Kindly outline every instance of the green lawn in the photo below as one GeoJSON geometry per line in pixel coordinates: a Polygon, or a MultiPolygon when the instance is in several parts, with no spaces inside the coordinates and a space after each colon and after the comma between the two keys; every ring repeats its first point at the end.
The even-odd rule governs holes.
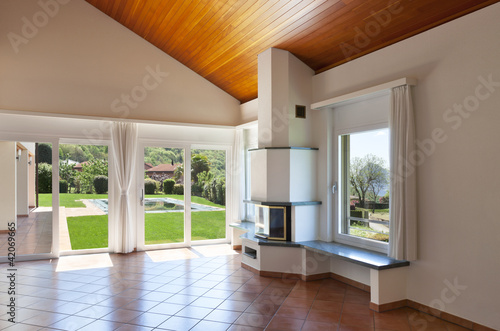
{"type": "Polygon", "coordinates": [[[367,226],[357,225],[351,225],[350,232],[350,234],[356,236],[364,238],[370,239],[387,242],[389,241],[389,234],[375,233],[367,231],[362,231],[364,230],[368,230],[373,231],[373,229],[367,226]]]}
{"type": "MultiPolygon", "coordinates": [[[[67,217],[72,250],[108,247],[108,219],[107,215],[97,215],[93,216],[67,217]]],[[[167,213],[145,213],[145,243],[148,245],[154,244],[184,242],[184,212],[169,212],[167,213]]],[[[208,211],[192,212],[191,216],[192,240],[201,240],[225,238],[225,210],[220,211],[208,211]]],[[[83,203],[75,200],[88,199],[107,199],[107,194],[60,194],[60,205],[69,208],[73,208],[86,207],[83,203]]],[[[221,208],[225,208],[225,206],[219,205],[200,197],[192,196],[192,202],[221,208]]],[[[39,194],[39,206],[51,206],[52,194],[39,194]]],[[[166,197],[181,200],[185,199],[183,195],[164,195],[146,195],[146,198],[157,198],[166,197]]]]}
{"type": "MultiPolygon", "coordinates": [[[[83,208],[86,206],[80,201],[75,200],[88,199],[107,199],[109,195],[105,194],[84,194],[66,193],[62,193],[64,194],[59,194],[60,204],[61,207],[72,208],[83,208]]],[[[52,207],[52,194],[48,193],[49,194],[39,194],[39,207],[52,207]]]]}
{"type": "MultiPolygon", "coordinates": [[[[106,247],[108,246],[108,219],[106,215],[94,216],[68,217],[68,227],[73,250],[106,247]]],[[[170,212],[168,213],[146,213],[145,218],[145,242],[147,245],[164,243],[184,242],[184,212],[170,212]]],[[[218,239],[225,238],[225,211],[203,211],[192,213],[192,240],[197,240],[218,239]]]]}
{"type": "Polygon", "coordinates": [[[96,215],[93,216],[68,217],[67,220],[72,250],[99,248],[103,248],[108,247],[108,219],[107,215],[96,215]]]}
{"type": "MultiPolygon", "coordinates": [[[[171,213],[148,213],[145,217],[145,242],[147,245],[164,243],[184,242],[184,213],[180,212],[173,212],[171,213]]],[[[203,211],[201,212],[193,212],[191,215],[192,241],[198,240],[217,239],[225,238],[225,211],[203,211]]]]}

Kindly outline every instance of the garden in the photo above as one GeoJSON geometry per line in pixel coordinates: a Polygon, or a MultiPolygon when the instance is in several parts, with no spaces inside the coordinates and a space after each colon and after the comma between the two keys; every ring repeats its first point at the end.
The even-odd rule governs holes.
{"type": "MultiPolygon", "coordinates": [[[[107,146],[67,145],[60,145],[59,178],[60,206],[66,208],[68,232],[73,250],[108,247],[108,226],[107,203],[108,179],[107,146]]],[[[182,157],[176,149],[161,148],[160,155],[168,155],[170,163],[178,162],[174,176],[167,176],[160,174],[149,176],[145,174],[145,201],[149,206],[145,212],[145,245],[184,242],[184,194],[182,157]]],[[[192,184],[191,240],[203,240],[225,238],[226,223],[225,218],[225,170],[219,166],[226,164],[220,160],[225,154],[214,154],[219,157],[213,161],[214,151],[208,151],[205,156],[201,150],[192,154],[192,184]]],[[[41,149],[38,167],[39,207],[50,207],[52,203],[52,167],[49,156],[44,159],[43,155],[51,155],[51,150],[40,144],[41,149]]],[[[144,151],[151,166],[168,161],[158,156],[155,161],[148,155],[153,155],[159,148],[144,151]]]]}

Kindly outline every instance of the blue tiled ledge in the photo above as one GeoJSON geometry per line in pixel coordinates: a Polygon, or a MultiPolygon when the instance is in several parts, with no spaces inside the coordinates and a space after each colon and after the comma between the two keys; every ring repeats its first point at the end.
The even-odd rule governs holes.
{"type": "Polygon", "coordinates": [[[347,261],[366,267],[377,270],[381,270],[409,266],[411,262],[404,260],[397,260],[389,257],[381,253],[375,252],[360,248],[333,242],[325,242],[317,240],[313,241],[295,242],[268,240],[254,237],[254,222],[231,223],[229,226],[248,231],[239,237],[251,240],[258,243],[258,245],[266,246],[289,247],[302,248],[325,255],[334,256],[347,261]]]}

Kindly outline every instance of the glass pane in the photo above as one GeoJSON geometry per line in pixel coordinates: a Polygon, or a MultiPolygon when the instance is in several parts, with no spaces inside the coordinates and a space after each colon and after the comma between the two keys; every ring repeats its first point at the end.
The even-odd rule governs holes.
{"type": "Polygon", "coordinates": [[[2,250],[0,257],[8,256],[12,257],[21,255],[51,253],[52,249],[52,144],[44,143],[5,141],[0,141],[0,246],[2,250]]]}
{"type": "Polygon", "coordinates": [[[176,148],[150,147],[146,147],[144,151],[145,191],[145,199],[144,203],[145,213],[145,244],[148,245],[184,242],[184,164],[183,160],[184,156],[184,149],[176,148]]]}
{"type": "Polygon", "coordinates": [[[388,242],[389,238],[389,135],[389,129],[379,130],[352,134],[345,140],[346,148],[345,156],[348,160],[348,172],[347,189],[345,193],[349,195],[345,208],[350,208],[345,212],[347,224],[344,228],[347,234],[359,237],[380,241],[388,242]]]}
{"type": "Polygon", "coordinates": [[[220,239],[226,238],[226,199],[225,195],[226,191],[226,151],[220,150],[198,149],[192,150],[191,159],[191,173],[192,179],[191,192],[191,235],[193,241],[199,240],[220,239]]]}
{"type": "Polygon", "coordinates": [[[100,145],[85,145],[59,144],[59,168],[60,218],[67,220],[60,223],[60,251],[100,248],[108,248],[108,146],[100,145]]]}

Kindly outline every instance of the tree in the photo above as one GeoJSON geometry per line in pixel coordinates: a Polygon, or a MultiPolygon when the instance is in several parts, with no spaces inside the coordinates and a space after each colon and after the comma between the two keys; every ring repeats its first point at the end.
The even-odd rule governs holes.
{"type": "Polygon", "coordinates": [[[74,168],[74,165],[69,163],[66,159],[66,161],[59,160],[59,175],[60,179],[66,181],[70,187],[74,185],[74,178],[76,174],[76,171],[72,168],[74,168]]]}
{"type": "Polygon", "coordinates": [[[184,164],[181,164],[177,166],[174,171],[174,178],[176,182],[183,178],[184,168],[184,164]]]}
{"type": "Polygon", "coordinates": [[[179,159],[178,152],[173,149],[162,148],[158,147],[147,147],[145,150],[145,159],[144,157],[146,163],[151,163],[154,167],[160,164],[175,163],[179,159]]]}
{"type": "Polygon", "coordinates": [[[108,176],[108,162],[105,160],[99,160],[93,159],[82,165],[82,172],[79,173],[77,178],[81,186],[81,190],[86,193],[93,193],[93,183],[96,176],[108,176]]]}
{"type": "Polygon", "coordinates": [[[51,165],[52,163],[52,148],[50,144],[45,143],[42,143],[38,144],[38,151],[37,149],[38,157],[38,163],[46,163],[51,165]]]}
{"type": "MultiPolygon", "coordinates": [[[[198,174],[205,172],[209,173],[210,169],[210,163],[208,160],[207,156],[199,154],[192,154],[191,159],[191,179],[194,183],[198,183],[198,174]]],[[[176,181],[182,178],[184,174],[184,164],[179,164],[176,168],[174,172],[174,177],[176,181]]]]}
{"type": "Polygon", "coordinates": [[[210,163],[208,160],[207,156],[199,154],[193,154],[191,158],[191,178],[196,184],[198,181],[198,174],[204,172],[209,172],[210,170],[210,163]]]}
{"type": "Polygon", "coordinates": [[[41,193],[52,193],[52,165],[45,163],[40,163],[38,166],[38,192],[41,193]]]}
{"type": "Polygon", "coordinates": [[[381,191],[385,189],[389,183],[389,173],[387,169],[383,168],[379,171],[384,175],[378,176],[371,182],[370,187],[370,192],[372,201],[377,202],[378,200],[379,195],[381,191]]]}
{"type": "Polygon", "coordinates": [[[358,195],[360,206],[364,207],[366,197],[369,190],[376,181],[382,182],[388,179],[383,179],[388,177],[388,173],[384,166],[385,161],[380,157],[372,154],[368,154],[361,158],[357,157],[353,158],[350,163],[350,171],[349,178],[352,190],[358,195]]]}

